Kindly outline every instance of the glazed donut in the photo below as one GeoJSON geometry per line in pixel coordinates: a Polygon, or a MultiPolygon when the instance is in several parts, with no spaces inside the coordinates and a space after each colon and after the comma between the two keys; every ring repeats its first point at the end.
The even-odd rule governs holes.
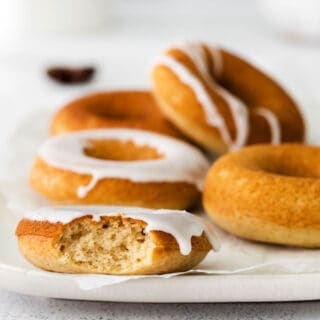
{"type": "Polygon", "coordinates": [[[90,206],[74,207],[53,207],[43,208],[27,213],[17,226],[16,233],[20,250],[26,259],[37,267],[51,271],[69,273],[130,274],[157,274],[189,270],[203,260],[210,250],[217,247],[216,239],[210,234],[202,223],[193,215],[184,211],[164,210],[154,210],[131,207],[130,208],[120,207],[90,206]]]}
{"type": "Polygon", "coordinates": [[[228,154],[220,158],[211,168],[206,179],[203,202],[207,214],[222,228],[240,237],[257,241],[305,247],[320,247],[320,184],[319,175],[320,147],[295,144],[284,144],[279,146],[265,145],[250,146],[236,152],[228,154]]]}
{"type": "Polygon", "coordinates": [[[148,130],[178,138],[183,138],[183,136],[163,115],[156,103],[150,92],[146,91],[112,91],[108,92],[103,92],[89,95],[73,101],[65,106],[57,112],[52,121],[50,129],[51,134],[55,135],[69,132],[89,129],[108,128],[132,128],[148,130]]]}
{"type": "Polygon", "coordinates": [[[201,44],[186,44],[173,47],[157,60],[152,71],[153,91],[159,105],[166,116],[188,137],[211,151],[220,153],[238,149],[244,145],[270,142],[274,144],[281,142],[304,141],[304,122],[296,104],[291,98],[276,82],[256,68],[237,56],[225,50],[201,44]]]}
{"type": "Polygon", "coordinates": [[[132,205],[154,208],[184,209],[189,207],[197,202],[200,196],[205,176],[209,167],[208,161],[200,151],[184,142],[162,135],[141,130],[129,129],[97,129],[76,132],[52,137],[42,146],[31,170],[30,181],[34,189],[54,202],[68,204],[99,204],[132,205]]]}

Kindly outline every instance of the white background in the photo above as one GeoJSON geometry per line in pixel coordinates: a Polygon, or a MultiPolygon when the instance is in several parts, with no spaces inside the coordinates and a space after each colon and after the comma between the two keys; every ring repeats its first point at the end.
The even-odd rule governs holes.
{"type": "MultiPolygon", "coordinates": [[[[0,143],[4,141],[14,129],[15,124],[27,113],[33,110],[47,108],[54,110],[72,98],[84,93],[96,90],[116,88],[149,87],[149,67],[153,60],[167,44],[189,40],[204,40],[224,46],[249,57],[283,83],[295,97],[305,112],[307,120],[318,117],[320,122],[320,92],[319,88],[320,62],[320,44],[309,40],[305,42],[297,41],[295,35],[280,36],[273,28],[267,25],[254,0],[200,0],[196,1],[168,0],[157,1],[133,0],[108,1],[107,13],[109,17],[105,29],[97,31],[81,32],[74,34],[52,34],[12,31],[13,27],[6,24],[8,20],[3,19],[0,34],[0,143]],[[97,73],[93,82],[83,86],[65,87],[54,84],[47,79],[44,72],[47,66],[56,63],[80,65],[84,63],[93,64],[97,67],[97,73]]],[[[15,294],[0,292],[0,319],[94,319],[105,318],[170,319],[186,317],[199,319],[211,316],[217,319],[236,319],[242,317],[268,319],[315,319],[320,310],[317,303],[230,305],[156,305],[72,302],[19,296],[15,294]]],[[[310,130],[318,130],[317,122],[313,121],[310,130]]],[[[39,116],[33,121],[42,121],[39,116]]]]}

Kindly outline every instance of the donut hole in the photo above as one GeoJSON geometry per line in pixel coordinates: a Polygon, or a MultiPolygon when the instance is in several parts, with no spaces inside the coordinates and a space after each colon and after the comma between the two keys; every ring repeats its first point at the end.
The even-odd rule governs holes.
{"type": "Polygon", "coordinates": [[[270,152],[262,152],[258,154],[253,155],[247,158],[249,166],[251,169],[264,171],[268,173],[291,177],[309,178],[316,179],[320,179],[320,167],[314,164],[319,163],[320,157],[319,152],[308,152],[307,157],[303,150],[296,150],[292,152],[289,148],[281,152],[277,151],[281,149],[275,149],[270,152]]]}
{"type": "Polygon", "coordinates": [[[320,177],[320,170],[316,168],[311,168],[310,165],[303,163],[295,162],[297,163],[291,162],[281,162],[273,164],[271,167],[266,168],[266,171],[274,174],[286,176],[290,177],[311,178],[319,179],[320,177]]]}
{"type": "Polygon", "coordinates": [[[89,140],[89,146],[84,148],[84,152],[87,156],[95,158],[104,160],[125,161],[131,161],[152,160],[159,159],[163,158],[163,155],[159,153],[156,149],[148,145],[138,146],[134,142],[130,141],[108,140],[89,140]]]}
{"type": "MultiPolygon", "coordinates": [[[[128,118],[132,119],[145,118],[148,110],[143,106],[148,105],[148,101],[143,101],[145,100],[141,94],[138,101],[136,96],[129,93],[126,95],[124,95],[120,92],[119,94],[115,93],[107,97],[104,95],[100,95],[91,100],[87,102],[86,108],[89,112],[94,114],[99,117],[117,120],[128,118]]],[[[149,100],[149,104],[151,103],[149,100]]]]}
{"type": "Polygon", "coordinates": [[[136,108],[132,108],[126,109],[128,108],[122,108],[115,106],[94,106],[96,107],[92,108],[92,112],[99,117],[102,117],[110,119],[125,119],[123,118],[138,119],[144,117],[144,114],[140,111],[142,110],[137,110],[136,108]]]}

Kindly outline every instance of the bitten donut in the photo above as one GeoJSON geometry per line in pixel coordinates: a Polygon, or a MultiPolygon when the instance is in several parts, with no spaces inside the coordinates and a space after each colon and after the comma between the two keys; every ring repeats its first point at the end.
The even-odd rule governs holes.
{"type": "Polygon", "coordinates": [[[228,51],[202,44],[184,44],[186,45],[175,46],[165,52],[156,62],[152,71],[153,91],[159,105],[166,116],[185,134],[191,139],[214,152],[222,153],[231,150],[235,150],[245,145],[258,143],[301,142],[304,138],[304,122],[296,104],[279,84],[244,60],[228,51]]]}
{"type": "Polygon", "coordinates": [[[305,247],[320,247],[320,182],[319,177],[320,147],[295,144],[284,144],[278,146],[262,145],[247,147],[239,151],[222,156],[211,168],[206,179],[203,202],[207,214],[222,228],[240,237],[257,241],[305,247]]]}
{"type": "Polygon", "coordinates": [[[16,229],[20,251],[28,261],[40,268],[51,271],[69,273],[130,274],[157,274],[189,270],[203,260],[209,251],[213,248],[217,248],[217,242],[215,238],[195,216],[184,211],[164,210],[154,210],[131,207],[86,206],[82,207],[53,207],[43,208],[27,213],[16,229]]]}
{"type": "Polygon", "coordinates": [[[61,134],[69,132],[89,129],[108,128],[131,128],[148,130],[178,138],[183,138],[183,136],[163,115],[156,103],[150,92],[146,91],[109,91],[88,95],[71,102],[58,111],[54,117],[51,124],[50,130],[53,135],[61,134]]]}
{"type": "Polygon", "coordinates": [[[209,167],[208,161],[200,151],[186,143],[166,136],[141,130],[127,129],[98,129],[78,132],[52,137],[41,147],[31,170],[30,181],[34,189],[54,202],[73,204],[106,204],[133,205],[154,208],[182,209],[187,208],[196,203],[200,197],[205,176],[209,167]]]}

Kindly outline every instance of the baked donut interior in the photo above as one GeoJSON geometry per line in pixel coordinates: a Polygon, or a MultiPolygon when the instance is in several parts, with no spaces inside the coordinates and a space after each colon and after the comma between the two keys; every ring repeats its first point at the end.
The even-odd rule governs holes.
{"type": "Polygon", "coordinates": [[[166,273],[187,270],[198,264],[212,248],[219,248],[215,237],[210,234],[204,224],[192,215],[184,211],[176,210],[156,210],[133,207],[93,206],[59,206],[57,207],[45,207],[26,213],[25,218],[20,221],[16,230],[20,250],[29,262],[46,270],[68,273],[128,274],[151,274],[166,273]],[[120,210],[126,213],[115,213],[120,210]]]}
{"type": "Polygon", "coordinates": [[[149,160],[160,159],[164,157],[164,155],[160,154],[156,149],[150,146],[146,145],[138,145],[131,141],[120,141],[115,139],[113,140],[90,140],[88,146],[84,148],[84,153],[88,156],[100,159],[108,160],[121,161],[128,161],[149,160]]]}
{"type": "Polygon", "coordinates": [[[111,270],[118,272],[131,269],[135,265],[139,268],[148,262],[147,260],[154,245],[149,235],[144,232],[145,223],[141,222],[137,222],[133,220],[117,218],[109,219],[102,219],[98,224],[89,219],[78,219],[65,226],[62,235],[55,244],[60,253],[60,259],[64,259],[69,263],[89,267],[97,272],[101,272],[107,270],[111,270]]]}

